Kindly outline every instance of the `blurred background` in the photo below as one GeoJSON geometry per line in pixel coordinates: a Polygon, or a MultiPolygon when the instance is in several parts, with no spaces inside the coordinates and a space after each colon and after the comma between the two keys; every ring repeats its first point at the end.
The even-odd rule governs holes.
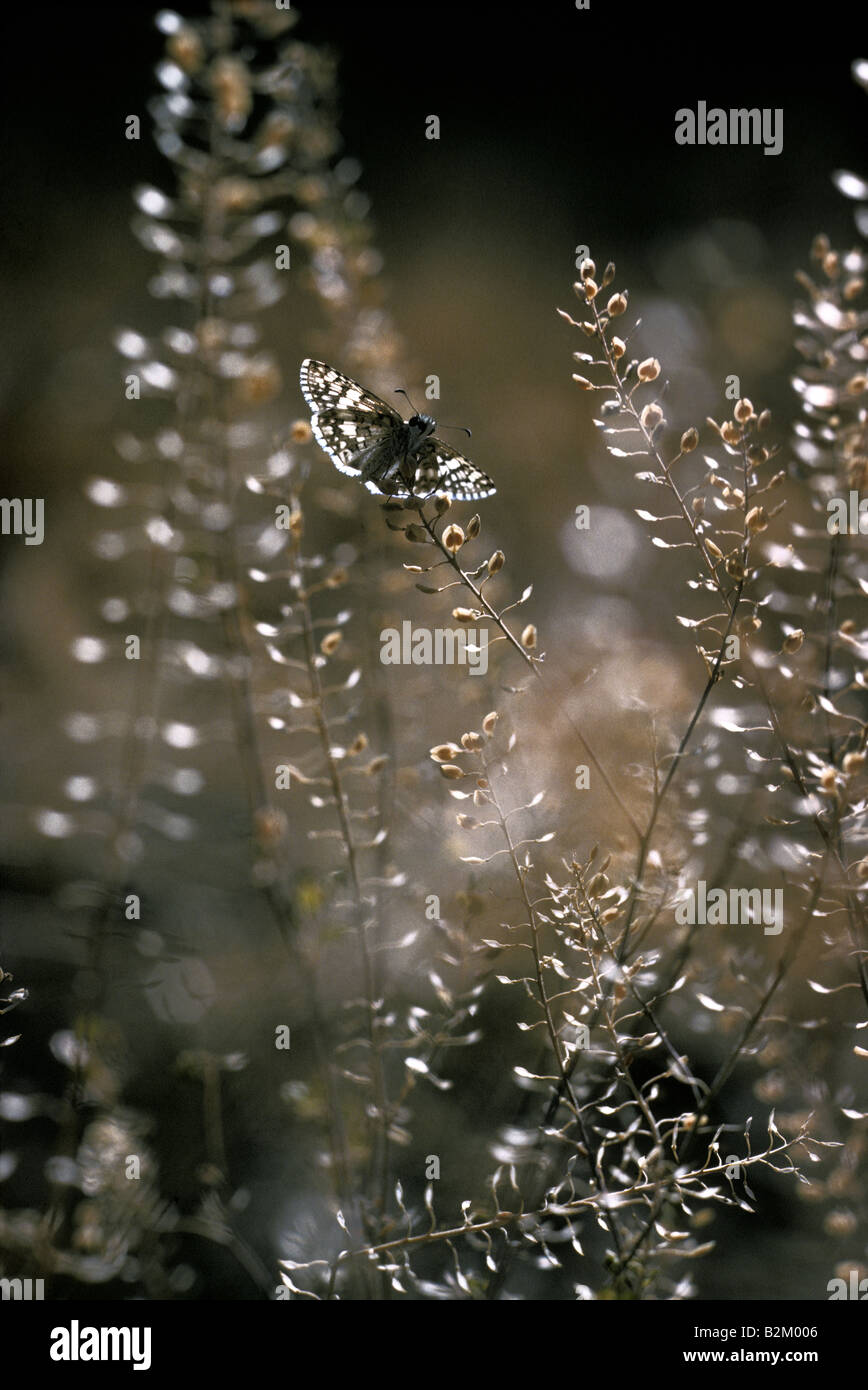
{"type": "MultiPolygon", "coordinates": [[[[393,381],[422,401],[426,376],[438,375],[441,395],[431,412],[474,430],[470,457],[494,477],[498,493],[482,509],[485,540],[504,549],[515,591],[534,581],[533,622],[574,693],[610,757],[628,764],[647,757],[647,726],[626,716],[647,703],[666,730],[682,728],[704,680],[689,634],[675,625],[690,567],[652,546],[633,509],[649,503],[631,468],[607,456],[587,398],[572,384],[572,352],[585,346],[554,310],[575,308],[576,247],[588,246],[599,267],[611,259],[641,321],[634,351],[662,359],[669,417],[681,428],[724,413],[723,383],[733,373],[756,405],[771,407],[784,450],[796,409],[791,391],[794,279],[818,230],[847,246],[854,238],[851,209],[831,186],[833,170],[865,168],[865,95],[849,76],[857,50],[852,6],[833,0],[806,27],[777,5],[730,5],[714,19],[693,4],[546,3],[532,11],[442,3],[427,8],[309,2],[297,37],[337,53],[344,152],[362,163],[389,310],[406,345],[407,377],[393,381]],[[783,108],[783,152],[774,158],[755,147],[684,148],[674,144],[675,112],[703,100],[710,106],[783,108]],[[590,536],[577,532],[572,517],[583,502],[595,515],[590,536]],[[424,138],[429,115],[440,117],[440,140],[424,138]]],[[[4,1090],[32,1100],[3,1114],[9,1208],[41,1208],[48,1185],[41,1161],[69,1053],[67,1031],[87,991],[65,885],[94,873],[95,846],[47,833],[40,816],[101,753],[65,735],[76,712],[110,709],[123,693],[98,667],[70,660],[70,643],[92,629],[103,573],[86,540],[94,519],[82,491],[87,478],[111,474],[121,399],[115,330],[161,326],[165,309],[146,294],[154,262],[129,231],[132,185],[165,182],[165,166],[148,136],[146,110],[162,45],[151,5],[42,5],[9,17],[1,163],[5,214],[0,232],[0,399],[6,497],[45,497],[46,541],[37,549],[5,536],[0,550],[5,767],[3,856],[9,885],[0,932],[0,961],[32,995],[14,1017],[22,1034],[4,1090]],[[127,114],[143,114],[142,142],[122,138],[127,114]]],[[[269,1037],[293,995],[269,921],[247,894],[246,812],[237,779],[217,749],[199,805],[200,836],[163,849],[150,881],[150,930],[179,949],[171,969],[148,967],[148,942],[113,986],[128,1040],[118,1040],[118,1090],[148,1133],[163,1192],[184,1211],[198,1200],[203,1134],[187,1071],[167,1087],[164,1077],[186,1048],[254,1059],[263,1087],[227,1084],[226,1133],[246,1238],[264,1261],[310,1221],[311,1145],[287,1124],[269,1037]]],[[[846,1220],[834,1227],[780,1181],[766,1182],[759,1216],[720,1215],[726,1253],[694,1270],[701,1297],[822,1297],[834,1262],[865,1251],[846,1220]]],[[[454,905],[469,883],[440,814],[412,819],[416,789],[433,785],[426,749],[463,729],[400,670],[390,688],[394,734],[406,772],[397,789],[406,833],[396,852],[418,888],[454,905]]],[[[496,1000],[486,1006],[489,1062],[462,1059],[454,1097],[431,1096],[420,1110],[418,1151],[425,1155],[448,1119],[464,1156],[449,1192],[459,1201],[482,1173],[498,1103],[496,1050],[513,1046],[513,1027],[496,1000]]],[[[323,351],[323,314],[311,296],[294,295],[265,314],[265,334],[284,375],[273,427],[306,415],[297,384],[300,359],[323,351]]],[[[251,1297],[257,1284],[189,1236],[166,1297],[251,1297]]],[[[569,785],[576,752],[563,729],[529,757],[538,783],[569,785]]],[[[322,531],[323,540],[385,545],[375,505],[322,531]]],[[[382,621],[445,619],[445,610],[397,588],[382,621]]],[[[93,1297],[121,1297],[135,1276],[94,1274],[93,1297]]],[[[345,483],[317,453],[313,481],[325,494],[345,483]]],[[[755,1103],[749,1074],[735,1086],[733,1113],[741,1117],[755,1103]]],[[[617,842],[618,827],[603,804],[595,831],[617,842]]],[[[295,859],[301,879],[318,871],[302,845],[295,859]]],[[[576,848],[587,849],[589,832],[573,810],[576,848]]],[[[397,986],[412,999],[419,958],[397,986]]],[[[792,515],[808,514],[796,482],[792,515]]],[[[415,557],[391,545],[392,567],[415,557]]],[[[726,809],[719,833],[728,833],[738,811],[726,809]]]]}

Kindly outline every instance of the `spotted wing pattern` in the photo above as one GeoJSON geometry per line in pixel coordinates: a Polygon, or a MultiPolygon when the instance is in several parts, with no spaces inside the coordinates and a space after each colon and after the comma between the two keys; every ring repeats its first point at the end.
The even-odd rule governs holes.
{"type": "Polygon", "coordinates": [[[491,478],[460,453],[433,435],[422,443],[417,452],[417,479],[422,492],[441,491],[458,500],[477,500],[493,495],[496,490],[491,478]]]}
{"type": "Polygon", "coordinates": [[[432,435],[417,443],[408,458],[410,428],[397,411],[381,399],[325,363],[308,358],[301,364],[300,387],[312,412],[311,425],[316,440],[341,472],[362,479],[371,492],[404,498],[443,491],[460,500],[473,500],[491,495],[495,490],[491,479],[460,454],[432,435]]]}

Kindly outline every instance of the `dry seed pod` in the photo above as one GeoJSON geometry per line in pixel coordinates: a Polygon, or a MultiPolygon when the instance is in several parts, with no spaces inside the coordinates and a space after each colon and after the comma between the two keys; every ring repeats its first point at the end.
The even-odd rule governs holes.
{"type": "Polygon", "coordinates": [[[475,610],[462,607],[456,607],[452,612],[452,616],[456,621],[464,623],[470,623],[475,621],[480,616],[475,610]]]}
{"type": "Polygon", "coordinates": [[[789,654],[794,654],[799,651],[803,644],[805,635],[804,630],[800,629],[796,629],[788,634],[785,638],[782,645],[783,651],[789,654]]]}
{"type": "Polygon", "coordinates": [[[493,732],[496,723],[499,717],[497,711],[490,711],[484,718],[482,722],[483,731],[490,737],[493,732]]]}
{"type": "Polygon", "coordinates": [[[467,525],[466,532],[466,540],[472,540],[479,534],[481,526],[480,516],[476,513],[470,520],[467,525]]]}
{"type": "Polygon", "coordinates": [[[754,409],[751,401],[747,398],[742,398],[738,400],[734,409],[734,417],[741,425],[746,423],[754,416],[754,409]]]}
{"type": "Polygon", "coordinates": [[[490,575],[496,574],[503,566],[505,562],[505,556],[503,550],[496,550],[487,562],[487,568],[490,575]]]}
{"type": "Polygon", "coordinates": [[[469,731],[461,736],[461,740],[462,747],[466,750],[476,750],[483,747],[483,740],[477,732],[473,731],[469,731]]]}
{"type": "Polygon", "coordinates": [[[733,578],[737,580],[742,580],[745,576],[744,566],[739,555],[733,554],[726,559],[726,572],[733,578]]]}
{"type": "Polygon", "coordinates": [[[607,311],[610,317],[615,317],[624,313],[627,308],[627,299],[624,293],[617,293],[610,298],[607,305],[607,311]]]}
{"type": "Polygon", "coordinates": [[[680,445],[681,451],[684,453],[692,452],[697,447],[699,440],[698,431],[693,427],[689,427],[683,434],[681,438],[680,445]]]}
{"type": "Polygon", "coordinates": [[[537,630],[534,624],[528,624],[524,629],[521,635],[521,641],[523,646],[531,650],[535,648],[537,644],[537,630]]]}
{"type": "Polygon", "coordinates": [[[461,527],[453,523],[447,527],[443,534],[442,538],[443,544],[450,553],[455,554],[465,542],[465,535],[461,527]]]}
{"type": "Polygon", "coordinates": [[[638,371],[639,379],[644,382],[652,381],[660,375],[661,367],[659,360],[655,358],[647,358],[639,364],[638,371]]]}
{"type": "Polygon", "coordinates": [[[340,645],[343,639],[343,634],[339,631],[332,631],[323,638],[320,644],[320,650],[322,654],[328,656],[334,653],[340,645]]]}
{"type": "Polygon", "coordinates": [[[429,751],[429,755],[434,761],[442,763],[451,762],[454,757],[460,755],[461,750],[456,744],[449,742],[434,747],[429,751]]]}

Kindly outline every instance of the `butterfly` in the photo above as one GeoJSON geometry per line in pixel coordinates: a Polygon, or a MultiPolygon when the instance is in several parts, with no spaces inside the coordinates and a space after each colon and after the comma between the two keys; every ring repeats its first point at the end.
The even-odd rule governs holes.
{"type": "Polygon", "coordinates": [[[439,490],[458,500],[475,500],[492,495],[496,490],[491,479],[461,454],[434,436],[435,420],[429,416],[416,413],[407,421],[386,402],[323,362],[305,358],[300,368],[300,386],[312,413],[311,426],[317,442],[340,471],[360,479],[372,493],[400,498],[428,496],[439,490]]]}

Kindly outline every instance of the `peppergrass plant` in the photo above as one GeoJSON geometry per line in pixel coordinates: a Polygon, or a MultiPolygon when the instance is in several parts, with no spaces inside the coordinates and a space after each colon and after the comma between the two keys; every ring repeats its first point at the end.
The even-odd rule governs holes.
{"type": "MultiPolygon", "coordinates": [[[[149,288],[164,319],[154,331],[119,330],[127,424],[117,437],[118,468],[87,483],[98,516],[89,543],[108,580],[92,629],[74,639],[73,658],[111,673],[111,708],[68,713],[67,802],[32,808],[36,830],[54,849],[75,973],[67,1011],[45,1043],[67,1075],[36,1138],[38,1178],[17,1188],[0,1219],[0,1271],[110,1298],[255,1297],[309,1299],[687,1299],[698,1295],[742,1223],[761,1222],[773,1192],[822,1208],[825,1235],[847,1242],[864,1220],[862,1110],[856,1082],[867,993],[864,570],[857,519],[867,480],[865,254],[816,239],[796,316],[801,411],[794,438],[739,389],[708,420],[670,419],[669,380],[615,266],[581,257],[571,310],[558,310],[572,337],[577,424],[590,406],[624,503],[644,522],[655,557],[685,584],[671,632],[692,645],[681,701],[672,709],[606,696],[605,676],[577,665],[531,572],[533,549],[514,562],[486,515],[440,491],[377,499],[328,469],[294,394],[297,363],[273,346],[277,308],[303,323],[312,304],[322,327],[295,329],[299,351],[336,359],[369,389],[392,391],[407,354],[387,310],[359,167],[340,147],[333,59],[295,36],[296,14],[260,0],[215,0],[205,19],[159,14],[167,48],[150,114],[172,187],[136,189],[135,236],[157,259],[149,288]],[[484,672],[415,660],[395,670],[381,660],[382,633],[407,621],[466,633],[490,655],[484,672]]],[[[39,1114],[28,1079],[29,1014],[18,1013],[7,1095],[23,1126],[39,1114]]],[[[855,1256],[828,1265],[828,1280],[862,1268],[855,1256]]],[[[842,192],[865,199],[858,176],[839,175],[842,192]]]]}

